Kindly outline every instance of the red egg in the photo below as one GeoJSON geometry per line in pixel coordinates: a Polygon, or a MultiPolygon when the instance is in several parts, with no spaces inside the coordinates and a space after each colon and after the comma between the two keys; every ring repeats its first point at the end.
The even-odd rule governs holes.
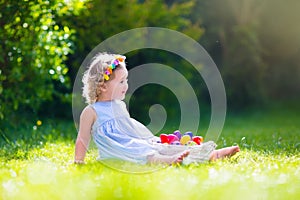
{"type": "Polygon", "coordinates": [[[161,143],[169,143],[168,136],[167,134],[160,134],[160,137],[161,143]]]}
{"type": "Polygon", "coordinates": [[[199,145],[203,142],[203,137],[201,136],[194,136],[192,139],[193,141],[199,145]]]}

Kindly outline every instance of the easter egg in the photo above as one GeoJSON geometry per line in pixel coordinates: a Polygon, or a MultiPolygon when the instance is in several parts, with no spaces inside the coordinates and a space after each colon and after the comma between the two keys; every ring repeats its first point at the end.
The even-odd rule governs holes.
{"type": "Polygon", "coordinates": [[[169,144],[175,141],[179,141],[178,137],[177,136],[173,134],[169,134],[168,136],[167,134],[168,140],[168,142],[169,144]]]}
{"type": "Polygon", "coordinates": [[[180,142],[183,146],[184,145],[188,143],[189,140],[190,142],[191,138],[189,135],[183,135],[180,140],[180,142]]]}
{"type": "Polygon", "coordinates": [[[189,135],[191,139],[193,137],[193,133],[189,131],[190,132],[185,132],[184,135],[189,135]]]}
{"type": "Polygon", "coordinates": [[[168,143],[168,135],[166,134],[160,134],[160,137],[161,143],[168,143]]]}
{"type": "Polygon", "coordinates": [[[193,141],[188,141],[186,145],[191,146],[197,145],[197,143],[193,141]]]}
{"type": "Polygon", "coordinates": [[[193,136],[192,141],[193,141],[199,145],[203,142],[203,137],[199,136],[193,136]]]}
{"type": "Polygon", "coordinates": [[[179,130],[177,130],[172,133],[177,136],[180,141],[181,137],[181,134],[179,130]]]}

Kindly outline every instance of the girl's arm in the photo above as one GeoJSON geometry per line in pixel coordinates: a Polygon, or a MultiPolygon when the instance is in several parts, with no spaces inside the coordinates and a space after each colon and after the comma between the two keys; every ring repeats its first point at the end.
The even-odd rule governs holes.
{"type": "Polygon", "coordinates": [[[91,137],[91,132],[92,126],[94,122],[96,119],[96,114],[92,107],[88,106],[81,112],[80,119],[79,130],[75,146],[75,163],[80,164],[84,163],[84,159],[88,148],[91,137]]]}

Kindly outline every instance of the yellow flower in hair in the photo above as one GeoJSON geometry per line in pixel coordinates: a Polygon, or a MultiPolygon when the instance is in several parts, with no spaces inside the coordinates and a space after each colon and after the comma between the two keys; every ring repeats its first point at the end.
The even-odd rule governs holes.
{"type": "Polygon", "coordinates": [[[109,76],[106,74],[104,74],[104,78],[106,81],[109,80],[109,76]]]}

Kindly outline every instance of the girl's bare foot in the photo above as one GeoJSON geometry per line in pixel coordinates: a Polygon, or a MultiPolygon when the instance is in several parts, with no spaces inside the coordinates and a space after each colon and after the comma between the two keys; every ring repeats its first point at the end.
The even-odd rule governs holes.
{"type": "Polygon", "coordinates": [[[184,152],[171,156],[166,156],[163,158],[163,162],[170,164],[174,164],[181,163],[185,157],[187,157],[189,155],[189,151],[184,151],[184,152]]]}
{"type": "Polygon", "coordinates": [[[231,146],[233,147],[228,147],[220,149],[213,151],[211,155],[210,156],[210,160],[215,160],[227,157],[230,157],[234,155],[238,152],[240,151],[240,150],[239,146],[231,146]]]}

